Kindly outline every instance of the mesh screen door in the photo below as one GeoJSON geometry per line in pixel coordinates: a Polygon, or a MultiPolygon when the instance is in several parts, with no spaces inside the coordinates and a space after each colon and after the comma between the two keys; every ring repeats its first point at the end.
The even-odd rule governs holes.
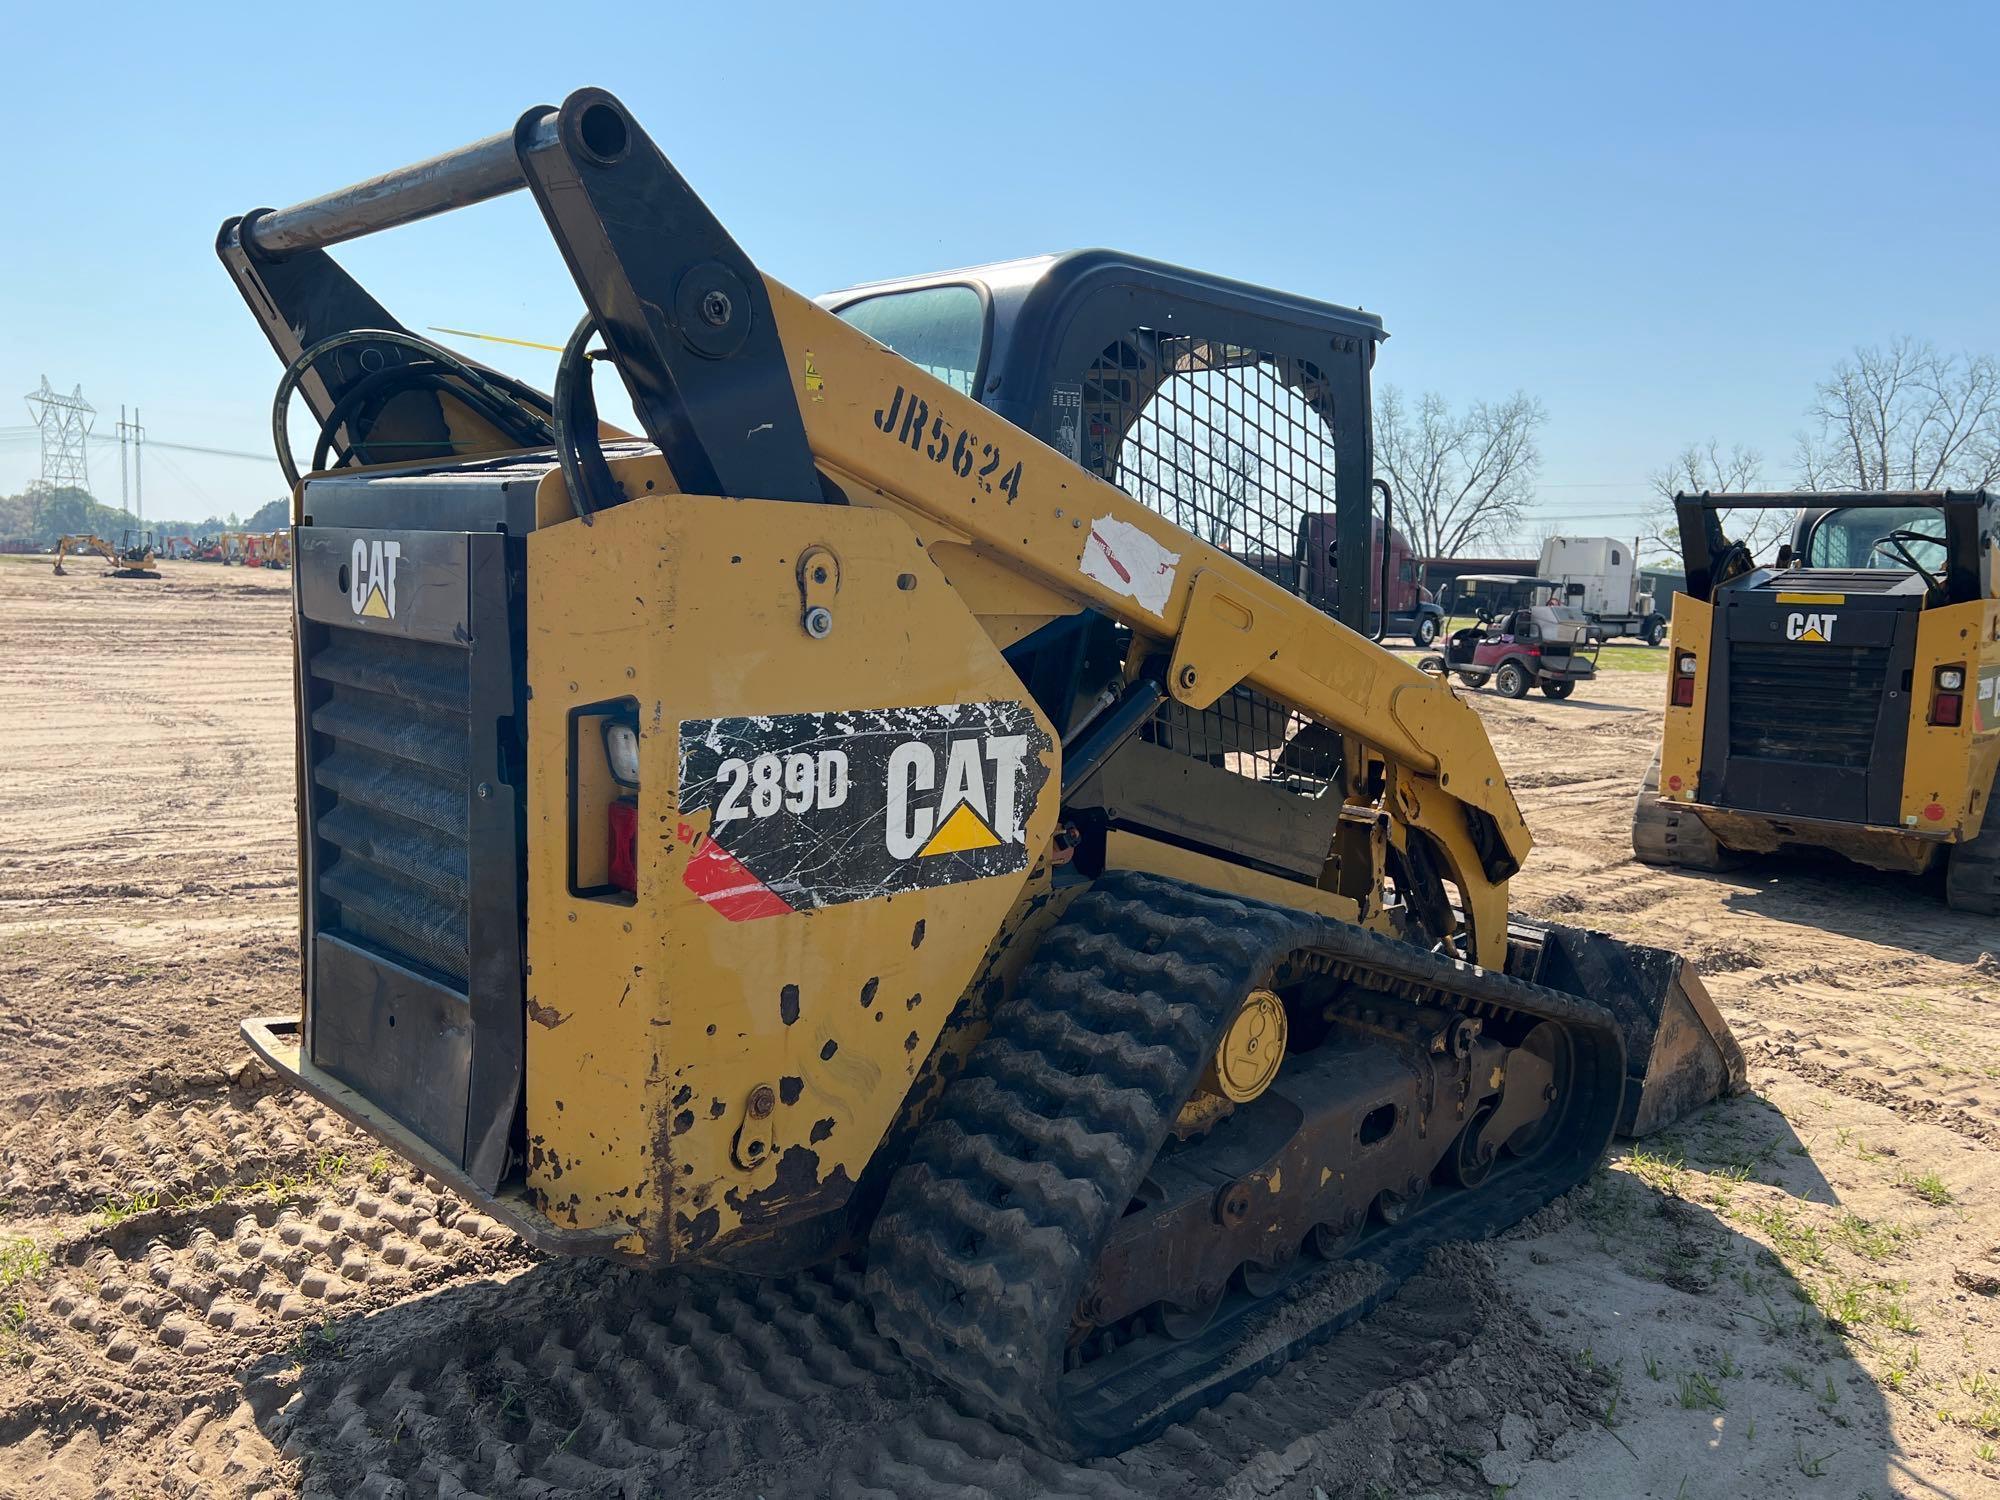
{"type": "MultiPolygon", "coordinates": [[[[1136,329],[1107,345],[1084,374],[1085,465],[1164,517],[1296,594],[1304,593],[1308,518],[1335,510],[1335,444],[1331,387],[1325,373],[1309,360],[1194,336],[1136,329]]],[[[1323,783],[1335,768],[1324,746],[1309,753],[1285,753],[1309,722],[1255,691],[1239,688],[1199,714],[1170,702],[1151,728],[1153,741],[1252,779],[1323,783]]]]}

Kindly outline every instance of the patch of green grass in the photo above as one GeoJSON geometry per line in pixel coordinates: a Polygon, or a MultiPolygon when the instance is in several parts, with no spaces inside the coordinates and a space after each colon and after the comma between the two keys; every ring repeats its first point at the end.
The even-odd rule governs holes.
{"type": "Polygon", "coordinates": [[[28,1237],[15,1237],[0,1244],[0,1295],[8,1294],[24,1283],[38,1280],[47,1270],[49,1263],[48,1253],[28,1237]]]}
{"type": "Polygon", "coordinates": [[[1661,1371],[1657,1359],[1649,1353],[1645,1353],[1643,1357],[1645,1369],[1649,1378],[1657,1382],[1661,1379],[1661,1371]]]}
{"type": "Polygon", "coordinates": [[[151,1211],[159,1206],[160,1196],[157,1191],[138,1191],[126,1194],[117,1194],[99,1203],[96,1219],[105,1227],[113,1227],[136,1215],[151,1211]]]}
{"type": "Polygon", "coordinates": [[[1597,664],[1601,671],[1631,671],[1665,675],[1669,653],[1664,647],[1655,648],[1643,645],[1605,644],[1600,651],[1597,664]]]}
{"type": "Polygon", "coordinates": [[[1750,1207],[1735,1215],[1741,1221],[1763,1231],[1770,1239],[1781,1262],[1789,1267],[1803,1265],[1823,1269],[1827,1264],[1827,1248],[1819,1229],[1781,1202],[1766,1208],[1750,1207]]]}
{"type": "Polygon", "coordinates": [[[1873,1162],[1881,1159],[1881,1153],[1871,1149],[1854,1129],[1840,1126],[1836,1131],[1836,1144],[1843,1149],[1852,1149],[1859,1161],[1866,1162],[1873,1162]]]}
{"type": "Polygon", "coordinates": [[[1883,1301],[1877,1309],[1877,1320],[1891,1332],[1906,1335],[1915,1335],[1921,1330],[1902,1302],[1894,1297],[1883,1301]]]}
{"type": "Polygon", "coordinates": [[[1824,1475],[1826,1462],[1833,1456],[1832,1452],[1815,1457],[1808,1456],[1802,1439],[1795,1439],[1795,1466],[1802,1475],[1809,1478],[1818,1478],[1824,1475]]]}
{"type": "Polygon", "coordinates": [[[1910,1239],[1915,1237],[1915,1231],[1909,1226],[1881,1221],[1872,1221],[1850,1212],[1843,1215],[1831,1231],[1834,1240],[1864,1258],[1879,1263],[1887,1260],[1910,1239]]]}
{"type": "Polygon", "coordinates": [[[1678,1152],[1654,1152],[1635,1147],[1625,1158],[1625,1165],[1647,1185],[1668,1196],[1683,1197],[1688,1175],[1684,1157],[1678,1152]]]}
{"type": "Polygon", "coordinates": [[[1679,1378],[1677,1403],[1684,1409],[1691,1410],[1706,1408],[1720,1412],[1726,1409],[1726,1403],[1718,1387],[1705,1375],[1699,1372],[1692,1372],[1679,1378]]]}
{"type": "Polygon", "coordinates": [[[1956,1203],[1956,1197],[1937,1172],[1932,1171],[1921,1175],[1905,1173],[1900,1180],[1901,1185],[1928,1203],[1938,1207],[1947,1207],[1956,1203]]]}

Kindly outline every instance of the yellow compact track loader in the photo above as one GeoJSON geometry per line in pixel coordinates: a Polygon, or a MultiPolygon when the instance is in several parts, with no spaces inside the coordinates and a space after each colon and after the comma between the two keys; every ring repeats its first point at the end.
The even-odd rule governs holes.
{"type": "MultiPolygon", "coordinates": [[[[286,369],[275,408],[279,452],[295,483],[303,1014],[245,1023],[251,1044],[283,1073],[549,1252],[775,1273],[861,1252],[877,1324],[978,1411],[1066,1453],[1116,1450],[1241,1384],[1376,1304],[1441,1242],[1490,1235],[1585,1179],[1616,1130],[1649,1130],[1741,1081],[1741,1058],[1698,982],[1673,955],[1511,916],[1507,892],[1530,838],[1477,717],[1448,690],[1299,595],[1327,562],[1291,550],[1330,516],[1340,556],[1370,558],[1369,376],[1383,328],[1373,316],[1097,250],[855,289],[816,305],[760,273],[614,97],[586,89],[485,142],[292,208],[229,219],[217,249],[286,369]],[[526,187],[549,225],[586,306],[546,396],[403,329],[324,253],[329,245],[526,187]],[[625,382],[643,438],[599,421],[590,374],[605,363],[625,382]],[[309,473],[297,474],[284,427],[295,393],[318,424],[309,473]]],[[[1360,562],[1337,574],[1340,619],[1367,622],[1371,581],[1360,562]]]]}
{"type": "Polygon", "coordinates": [[[1946,899],[1954,909],[2000,915],[2000,819],[1990,813],[2000,749],[2000,499],[1983,491],[1817,494],[1801,509],[1799,494],[1682,495],[1676,499],[1688,588],[1674,600],[1668,697],[1661,754],[1635,806],[1633,848],[1641,861],[1714,870],[1752,854],[1788,849],[1827,850],[1878,868],[1921,874],[1943,864],[1946,899]],[[1771,568],[1759,567],[1721,528],[1726,509],[1798,508],[1793,535],[1771,568]]]}

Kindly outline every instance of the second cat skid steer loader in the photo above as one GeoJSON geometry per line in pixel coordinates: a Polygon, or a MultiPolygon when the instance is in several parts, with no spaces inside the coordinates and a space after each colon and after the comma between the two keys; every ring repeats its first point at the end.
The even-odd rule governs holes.
{"type": "Polygon", "coordinates": [[[2000,916],[2000,822],[1991,811],[2000,758],[2000,496],[1983,491],[1680,495],[1675,500],[1688,588],[1674,600],[1669,688],[1660,754],[1634,806],[1635,857],[1648,863],[1716,870],[1778,850],[1824,850],[1882,869],[1920,875],[1942,865],[1945,900],[1956,910],[2000,916]],[[1723,528],[1721,511],[1796,509],[1792,535],[1772,567],[1761,567],[1723,528]]]}
{"type": "MultiPolygon", "coordinates": [[[[1367,381],[1382,327],[1372,316],[1097,251],[852,292],[831,313],[760,273],[614,97],[586,89],[485,142],[290,209],[228,220],[218,251],[285,366],[276,426],[297,392],[319,425],[312,471],[295,482],[303,1015],[245,1023],[252,1045],[284,1074],[549,1252],[776,1273],[863,1251],[877,1325],[977,1411],[1066,1453],[1114,1451],[1217,1397],[1373,1306],[1443,1241],[1490,1235],[1585,1179],[1616,1130],[1646,1131],[1740,1081],[1742,1060],[1699,984],[1672,954],[1510,919],[1507,886],[1530,840],[1478,718],[1447,689],[1238,560],[1298,536],[1298,513],[1334,509],[1345,556],[1366,558],[1372,523],[1367,381]],[[323,252],[331,244],[525,187],[543,212],[587,307],[548,396],[408,333],[323,252]],[[597,418],[589,371],[603,361],[623,378],[645,437],[616,435],[597,418]]],[[[1369,582],[1356,567],[1338,578],[1343,615],[1367,619],[1369,582]]]]}

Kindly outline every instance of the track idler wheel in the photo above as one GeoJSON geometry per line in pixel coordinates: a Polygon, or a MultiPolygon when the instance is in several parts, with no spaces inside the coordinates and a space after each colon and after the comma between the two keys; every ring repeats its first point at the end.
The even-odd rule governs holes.
{"type": "Polygon", "coordinates": [[[1183,1341],[1195,1338],[1207,1329],[1221,1304],[1225,1288],[1220,1285],[1198,1287],[1191,1299],[1180,1303],[1159,1303],[1155,1309],[1155,1318],[1160,1331],[1170,1338],[1183,1341]]]}
{"type": "Polygon", "coordinates": [[[1467,1189],[1479,1187],[1490,1174],[1498,1158],[1498,1144],[1487,1135],[1487,1127],[1493,1120],[1498,1106],[1489,1101],[1480,1108],[1460,1133],[1443,1164],[1445,1176],[1452,1185],[1467,1189]]]}
{"type": "Polygon", "coordinates": [[[1374,1206],[1377,1215],[1383,1223],[1392,1226],[1404,1223],[1418,1211],[1428,1193],[1429,1182],[1426,1178],[1412,1176],[1401,1191],[1385,1190],[1377,1195],[1374,1206]]]}
{"type": "Polygon", "coordinates": [[[1267,1263],[1246,1263],[1239,1269],[1239,1278],[1245,1291],[1252,1296],[1260,1299],[1277,1294],[1290,1281],[1298,1255],[1297,1246],[1267,1263]]]}
{"type": "Polygon", "coordinates": [[[1543,1021],[1531,1029],[1509,1060],[1509,1088],[1532,1085],[1541,1096],[1543,1107],[1535,1117],[1514,1129],[1504,1143],[1508,1152],[1517,1157],[1531,1157],[1547,1145],[1563,1116],[1562,1104],[1570,1089],[1572,1068],[1571,1049],[1567,1034],[1555,1023],[1543,1021]]]}
{"type": "Polygon", "coordinates": [[[1364,1215],[1356,1213],[1343,1222],[1336,1224],[1319,1224],[1312,1230],[1309,1241],[1314,1254],[1327,1261],[1338,1261],[1346,1257],[1360,1241],[1367,1220],[1364,1215]]]}

